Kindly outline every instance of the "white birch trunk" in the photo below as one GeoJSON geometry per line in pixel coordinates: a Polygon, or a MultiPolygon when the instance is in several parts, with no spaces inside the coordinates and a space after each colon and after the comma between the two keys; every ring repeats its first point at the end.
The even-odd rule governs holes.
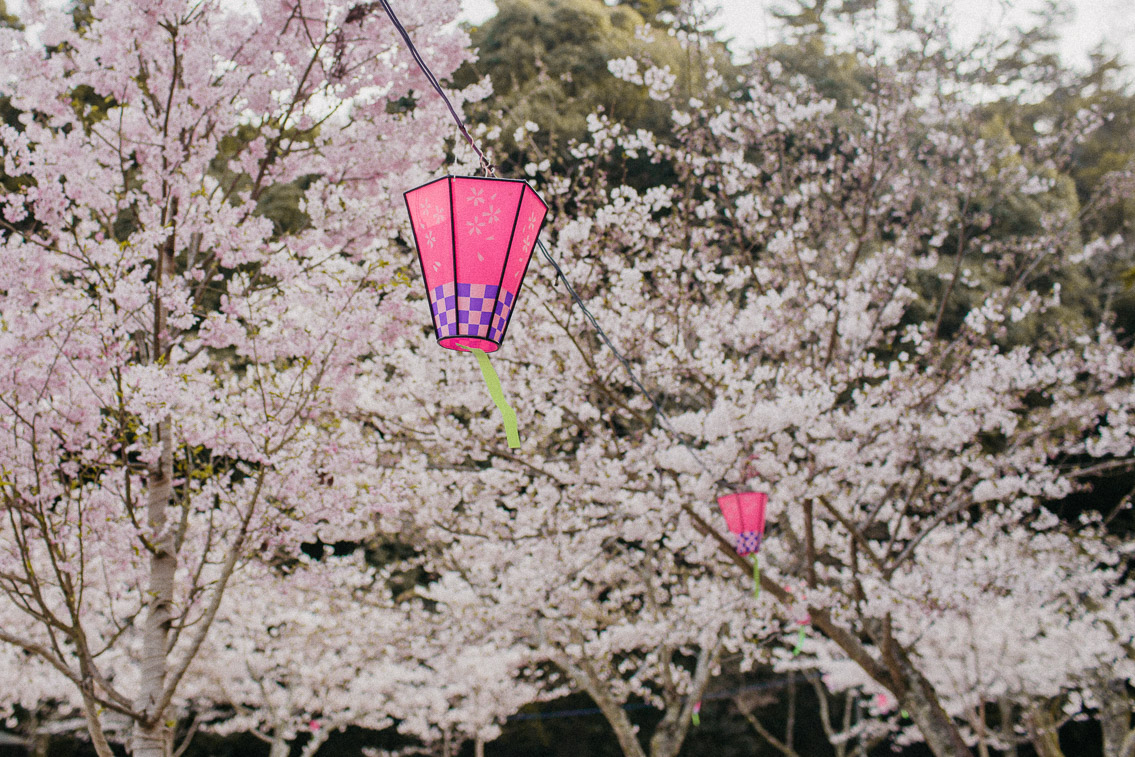
{"type": "Polygon", "coordinates": [[[165,723],[165,712],[157,711],[164,694],[168,667],[167,650],[172,614],[174,579],[177,563],[173,529],[169,527],[169,515],[172,493],[172,444],[170,419],[166,418],[154,428],[155,436],[160,439],[161,453],[157,463],[150,468],[148,484],[148,526],[154,550],[150,558],[150,580],[146,598],[147,610],[143,630],[143,650],[140,665],[140,688],[136,709],[142,716],[142,720],[136,721],[133,732],[132,753],[135,757],[168,757],[171,751],[171,730],[165,723]]]}
{"type": "MultiPolygon", "coordinates": [[[[132,731],[131,754],[135,757],[171,757],[173,729],[166,725],[165,688],[169,671],[168,648],[171,623],[177,552],[173,524],[170,517],[173,471],[172,421],[168,415],[149,429],[153,443],[160,444],[159,458],[147,471],[147,524],[151,549],[149,585],[144,599],[147,610],[143,627],[143,648],[140,663],[140,687],[135,709],[138,714],[132,731]]],[[[160,294],[165,272],[173,273],[174,237],[172,232],[157,257],[154,278],[154,314],[150,362],[158,365],[167,356],[167,308],[160,294]]],[[[176,215],[176,200],[174,198],[170,215],[176,215]]],[[[162,219],[166,221],[167,213],[163,210],[162,219]]]]}

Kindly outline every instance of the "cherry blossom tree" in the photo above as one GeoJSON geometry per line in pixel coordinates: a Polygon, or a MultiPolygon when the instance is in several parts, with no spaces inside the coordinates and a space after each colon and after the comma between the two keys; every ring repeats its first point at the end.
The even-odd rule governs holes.
{"type": "MultiPolygon", "coordinates": [[[[1093,698],[1088,684],[1100,668],[1131,673],[1122,642],[1117,642],[1113,627],[1129,627],[1134,609],[1130,588],[1123,585],[1117,555],[1090,523],[1076,536],[1065,532],[1051,514],[1041,512],[1028,539],[1006,539],[1006,519],[991,516],[963,527],[943,528],[927,539],[926,549],[936,551],[935,570],[908,573],[895,591],[910,607],[893,615],[904,620],[903,635],[915,640],[926,672],[949,714],[964,725],[963,734],[984,756],[993,748],[1005,752],[1031,740],[1039,754],[1060,754],[1056,730],[1063,721],[1084,715],[1093,698]]],[[[887,699],[889,695],[864,677],[863,671],[831,644],[812,638],[807,646],[821,658],[825,684],[835,690],[854,687],[887,699]]],[[[919,735],[909,731],[898,736],[900,743],[919,739],[919,735]]]]}
{"type": "MultiPolygon", "coordinates": [[[[863,55],[868,87],[846,108],[766,59],[727,89],[708,63],[715,104],[678,97],[652,61],[615,62],[611,70],[670,107],[674,130],[664,140],[593,115],[569,176],[534,176],[555,211],[547,241],[588,308],[659,403],[644,398],[548,266],[535,261],[497,364],[521,423],[522,449],[507,448],[473,360],[433,344],[398,193],[431,177],[444,148],[443,106],[408,94],[423,83],[374,4],[265,2],[254,7],[159,1],[97,4],[81,34],[65,15],[34,4],[27,20],[39,39],[3,29],[5,83],[24,127],[2,129],[6,174],[23,182],[3,198],[4,265],[0,267],[0,491],[6,511],[0,531],[0,639],[68,683],[101,757],[111,754],[100,711],[129,719],[134,755],[166,755],[178,718],[226,706],[231,717],[213,727],[258,730],[280,751],[307,730],[307,746],[341,725],[398,726],[421,739],[491,737],[510,708],[575,687],[595,699],[627,757],[677,755],[695,709],[721,666],[814,666],[834,689],[882,695],[915,724],[902,735],[952,757],[999,745],[983,706],[1006,701],[1014,733],[1052,729],[1031,714],[1055,704],[1075,715],[1095,673],[1130,681],[1131,597],[1109,586],[1127,555],[1091,524],[1073,535],[1044,506],[1079,488],[1088,460],[1129,458],[1134,448],[1132,357],[1111,331],[1066,316],[1061,281],[1102,247],[1079,236],[1083,214],[1059,173],[1062,158],[1107,114],[1089,112],[1026,150],[983,121],[967,82],[917,34],[905,56],[863,55]],[[365,540],[375,534],[407,544],[425,577],[406,597],[385,597],[370,565],[332,560],[285,569],[307,543],[365,540]],[[719,525],[715,496],[752,486],[772,498],[759,590],[719,525]],[[638,734],[624,707],[645,700],[663,713],[652,734],[638,734]],[[284,196],[299,198],[300,221],[275,212],[284,196]],[[643,188],[646,167],[674,180],[643,188]],[[1054,652],[1071,637],[1083,640],[1074,655],[1054,652]],[[789,653],[803,627],[802,661],[789,653]],[[1013,653],[1048,665],[1013,665],[1013,653]]],[[[432,0],[407,9],[407,22],[441,76],[463,60],[461,32],[423,21],[452,19],[457,3],[432,0]]],[[[695,54],[699,36],[673,31],[695,54]]]]}
{"type": "MultiPolygon", "coordinates": [[[[4,516],[0,531],[0,639],[71,683],[100,757],[111,755],[100,713],[117,713],[133,724],[129,750],[137,756],[169,754],[171,733],[186,703],[181,696],[230,586],[255,558],[294,553],[324,533],[340,539],[399,503],[399,492],[375,474],[371,431],[349,417],[358,398],[360,357],[381,349],[405,327],[405,260],[395,242],[403,176],[444,156],[445,109],[435,100],[390,107],[426,85],[384,14],[370,5],[292,0],[238,4],[201,0],[154,0],[134,3],[95,2],[81,31],[54,4],[29,2],[23,19],[29,32],[2,29],[2,88],[22,114],[19,128],[0,128],[6,173],[19,187],[3,196],[0,283],[0,490],[4,516]],[[298,198],[303,222],[290,225],[273,212],[271,201],[289,193],[298,198]]],[[[458,2],[430,0],[405,7],[405,20],[442,76],[463,61],[466,37],[451,24],[458,2]]]]}
{"type": "MultiPolygon", "coordinates": [[[[475,611],[494,627],[507,628],[599,704],[627,755],[673,755],[722,652],[740,655],[743,667],[773,659],[759,643],[775,632],[791,647],[800,625],[819,671],[854,664],[860,687],[872,686],[908,715],[935,755],[968,755],[972,744],[992,744],[972,711],[1010,685],[1017,707],[1069,692],[1090,668],[1113,660],[1129,638],[1105,640],[1099,632],[1108,617],[1125,617],[1124,598],[1106,589],[1121,552],[1099,532],[1083,553],[1043,506],[1082,486],[1079,459],[1129,456],[1132,357],[1107,328],[1078,322],[1062,306],[1060,280],[1096,249],[1079,237],[1080,206],[1064,190],[1055,167],[1100,118],[1092,112],[1027,152],[984,126],[965,82],[931,61],[874,59],[868,96],[844,110],[771,61],[755,66],[744,91],[723,107],[671,99],[677,145],[595,116],[571,176],[548,177],[541,187],[556,208],[550,245],[597,320],[661,402],[657,409],[634,386],[546,266],[535,268],[498,362],[521,421],[522,452],[506,450],[471,361],[423,342],[404,341],[384,365],[409,392],[376,392],[366,409],[377,424],[402,423],[387,450],[419,450],[401,460],[405,469],[430,471],[430,482],[415,482],[413,515],[434,551],[432,598],[453,612],[475,611]],[[1091,629],[1083,654],[1055,656],[1043,676],[1028,669],[995,681],[968,681],[939,652],[943,637],[926,633],[928,613],[950,623],[1000,624],[969,639],[987,657],[993,644],[1028,650],[1039,632],[1062,638],[1091,629]],[[714,496],[739,486],[766,486],[773,502],[758,602],[735,569],[752,570],[719,531],[714,496]],[[634,696],[658,705],[664,719],[645,747],[621,708],[634,696]],[[636,189],[620,178],[653,160],[676,174],[670,184],[636,189]],[[1046,572],[1054,583],[1000,602],[1050,560],[1069,560],[1065,571],[1046,572]],[[1082,596],[1111,609],[1071,608],[1082,596]],[[1001,620],[1012,607],[1021,610],[1021,624],[1001,620]],[[1045,613],[1026,606],[1041,596],[1045,613]]],[[[652,96],[670,98],[656,76],[652,96]]]]}
{"type": "Polygon", "coordinates": [[[764,614],[744,611],[752,602],[751,588],[721,579],[718,566],[702,567],[686,563],[701,547],[693,542],[676,549],[677,539],[639,517],[644,547],[619,544],[620,536],[609,527],[611,517],[631,521],[634,511],[612,504],[573,511],[569,502],[550,502],[542,514],[518,518],[497,505],[462,502],[463,509],[474,511],[479,532],[451,533],[460,519],[439,514],[438,537],[447,532],[445,553],[436,565],[451,565],[451,571],[423,592],[443,613],[467,626],[483,624],[527,650],[532,662],[552,663],[554,673],[529,670],[521,680],[545,679],[548,686],[568,685],[588,693],[608,720],[625,755],[675,755],[690,726],[692,715],[727,650],[738,651],[751,636],[765,632],[764,614]],[[644,750],[624,707],[635,699],[643,699],[664,711],[644,750]],[[654,541],[672,548],[662,550],[654,541]]]}
{"type": "Polygon", "coordinates": [[[367,581],[368,571],[355,560],[335,559],[285,572],[262,566],[248,570],[229,586],[225,610],[219,615],[203,650],[197,675],[185,681],[183,696],[193,703],[204,728],[219,734],[250,732],[270,745],[273,757],[287,756],[295,742],[303,738],[301,755],[313,755],[331,735],[351,725],[381,730],[391,725],[392,693],[397,682],[408,677],[381,659],[383,650],[396,636],[389,624],[369,613],[343,587],[367,581]]]}
{"type": "Polygon", "coordinates": [[[442,617],[413,594],[395,597],[388,590],[392,571],[365,563],[361,549],[345,557],[303,558],[287,570],[250,568],[229,588],[226,602],[203,649],[196,674],[186,680],[182,696],[192,703],[202,728],[217,733],[251,732],[271,745],[272,755],[285,755],[302,740],[301,754],[312,756],[331,735],[349,726],[380,730],[396,725],[399,732],[430,748],[448,741],[493,740],[505,718],[527,703],[551,693],[546,687],[517,680],[531,658],[521,646],[499,644],[513,639],[483,627],[455,623],[453,616],[442,617]]]}

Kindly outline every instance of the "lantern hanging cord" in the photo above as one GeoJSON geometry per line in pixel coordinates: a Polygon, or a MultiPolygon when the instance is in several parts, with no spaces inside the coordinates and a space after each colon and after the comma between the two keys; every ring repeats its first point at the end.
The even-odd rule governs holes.
{"type": "MultiPolygon", "coordinates": [[[[684,447],[700,468],[712,477],[713,473],[697,454],[694,447],[673,428],[668,417],[653,396],[636,376],[628,360],[618,351],[567,279],[560,267],[550,254],[541,239],[537,238],[537,244],[542,254],[555,270],[557,277],[562,280],[571,296],[602,340],[624,367],[632,381],[653,406],[660,426],[684,447]]],[[[717,478],[717,483],[736,489],[736,486],[717,478]]]]}
{"type": "Polygon", "coordinates": [[[478,156],[482,170],[488,175],[495,175],[495,167],[489,161],[470,134],[460,115],[454,107],[435,76],[421,56],[406,30],[400,22],[387,0],[379,0],[382,6],[407,46],[409,51],[417,64],[429,82],[444,102],[457,125],[460,132],[469,143],[478,156]]]}

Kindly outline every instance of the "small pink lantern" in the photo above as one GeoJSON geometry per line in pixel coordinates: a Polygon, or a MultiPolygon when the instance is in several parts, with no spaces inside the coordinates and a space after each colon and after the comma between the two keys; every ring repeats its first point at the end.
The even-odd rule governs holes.
{"type": "Polygon", "coordinates": [[[765,524],[765,514],[768,494],[756,492],[744,492],[719,496],[717,500],[729,530],[735,535],[737,552],[742,556],[759,551],[765,524]]]}
{"type": "Polygon", "coordinates": [[[487,353],[496,351],[502,345],[538,235],[547,214],[547,206],[525,180],[447,176],[404,192],[439,346],[456,350],[480,349],[487,353]]]}

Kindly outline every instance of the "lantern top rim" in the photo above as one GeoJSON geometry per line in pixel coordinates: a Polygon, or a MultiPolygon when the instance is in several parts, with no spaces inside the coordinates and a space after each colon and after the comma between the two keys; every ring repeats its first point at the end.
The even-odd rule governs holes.
{"type": "Polygon", "coordinates": [[[547,208],[549,207],[533,186],[525,179],[477,176],[450,174],[446,174],[404,191],[404,194],[408,194],[417,190],[433,184],[440,181],[451,179],[465,179],[481,181],[491,181],[520,183],[526,185],[535,194],[537,199],[547,208]]]}

